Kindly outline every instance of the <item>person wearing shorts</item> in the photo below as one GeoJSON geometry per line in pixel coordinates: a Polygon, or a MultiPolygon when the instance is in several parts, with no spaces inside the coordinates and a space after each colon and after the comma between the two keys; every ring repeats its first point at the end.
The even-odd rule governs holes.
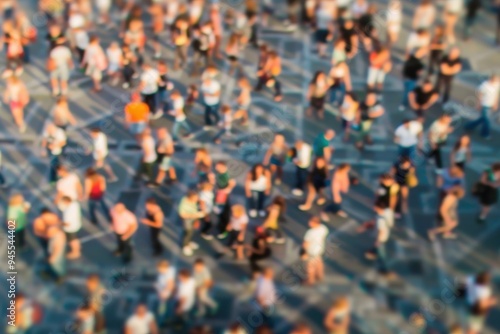
{"type": "Polygon", "coordinates": [[[70,71],[73,66],[71,50],[66,46],[61,43],[55,47],[50,51],[49,58],[47,64],[47,68],[50,73],[50,77],[53,95],[56,96],[61,93],[64,95],[66,94],[68,89],[67,85],[70,75],[70,71]]]}
{"type": "Polygon", "coordinates": [[[125,119],[128,126],[129,130],[136,138],[139,142],[141,135],[144,131],[146,127],[149,116],[149,107],[145,102],[141,102],[141,98],[138,93],[134,93],[131,98],[131,102],[125,106],[125,119]]]}

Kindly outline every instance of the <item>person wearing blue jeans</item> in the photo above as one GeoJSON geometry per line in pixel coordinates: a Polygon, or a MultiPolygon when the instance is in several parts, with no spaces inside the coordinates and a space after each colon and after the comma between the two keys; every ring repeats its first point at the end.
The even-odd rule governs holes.
{"type": "Polygon", "coordinates": [[[212,105],[205,104],[205,114],[204,112],[205,125],[210,126],[214,125],[212,124],[216,124],[220,121],[219,108],[219,103],[212,105]],[[215,120],[213,122],[212,118],[213,119],[215,120]]]}
{"type": "Polygon", "coordinates": [[[92,223],[97,224],[97,219],[96,212],[99,207],[101,208],[109,223],[111,221],[111,217],[109,213],[109,209],[104,200],[104,198],[99,198],[101,199],[89,199],[88,203],[90,220],[92,223]]]}
{"type": "Polygon", "coordinates": [[[177,140],[178,138],[178,134],[181,128],[184,128],[186,131],[188,136],[191,132],[191,128],[188,123],[186,119],[183,120],[175,120],[173,127],[172,136],[174,140],[177,140]]]}
{"type": "Polygon", "coordinates": [[[498,106],[500,90],[500,76],[496,75],[491,75],[489,79],[484,82],[478,87],[477,92],[478,101],[481,106],[481,116],[475,120],[470,122],[465,125],[465,129],[469,131],[475,129],[477,126],[482,125],[481,132],[481,136],[484,138],[488,138],[490,135],[490,121],[489,117],[492,111],[497,110],[498,106]]]}
{"type": "Polygon", "coordinates": [[[205,108],[205,113],[204,117],[206,126],[211,126],[214,124],[211,118],[215,118],[215,124],[219,123],[220,117],[218,113],[220,104],[221,86],[219,82],[213,78],[209,76],[205,77],[201,86],[201,91],[205,108]]]}
{"type": "Polygon", "coordinates": [[[338,106],[342,105],[346,91],[346,86],[344,82],[340,82],[337,84],[335,84],[331,86],[330,91],[330,102],[334,105],[338,106]]]}
{"type": "Polygon", "coordinates": [[[491,107],[487,107],[483,106],[481,109],[481,115],[480,117],[473,121],[468,122],[465,126],[466,130],[472,130],[476,128],[477,126],[481,125],[481,131],[480,133],[483,138],[488,138],[490,135],[490,126],[491,128],[490,122],[489,115],[491,111],[491,107]]]}

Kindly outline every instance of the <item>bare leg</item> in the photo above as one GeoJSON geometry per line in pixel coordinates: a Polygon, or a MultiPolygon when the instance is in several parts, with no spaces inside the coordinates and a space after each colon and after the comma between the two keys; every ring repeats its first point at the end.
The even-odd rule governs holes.
{"type": "Polygon", "coordinates": [[[303,205],[299,205],[299,209],[303,211],[306,211],[310,209],[315,197],[316,197],[316,191],[313,185],[312,184],[308,184],[308,191],[306,199],[306,201],[303,205]]]}

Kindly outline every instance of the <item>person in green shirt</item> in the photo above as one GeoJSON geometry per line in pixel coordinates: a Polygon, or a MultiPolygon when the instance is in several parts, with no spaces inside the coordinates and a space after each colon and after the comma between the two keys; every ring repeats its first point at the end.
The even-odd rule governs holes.
{"type": "Polygon", "coordinates": [[[324,133],[319,134],[316,138],[313,143],[313,149],[315,157],[324,157],[328,164],[330,164],[333,151],[333,147],[330,146],[330,142],[332,141],[335,136],[335,131],[331,129],[327,129],[324,133]]]}
{"type": "Polygon", "coordinates": [[[27,213],[30,207],[29,203],[25,202],[24,197],[20,194],[14,194],[9,201],[7,212],[7,218],[8,222],[15,222],[15,241],[17,249],[23,249],[25,242],[25,228],[27,224],[27,213]]]}

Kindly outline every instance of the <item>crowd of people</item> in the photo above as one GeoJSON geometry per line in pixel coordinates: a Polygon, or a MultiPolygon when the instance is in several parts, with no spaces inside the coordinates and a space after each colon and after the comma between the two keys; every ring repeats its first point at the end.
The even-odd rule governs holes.
{"type": "MultiPolygon", "coordinates": [[[[45,267],[40,276],[61,285],[66,277],[68,261],[77,261],[84,253],[78,236],[87,220],[98,228],[107,225],[116,237],[115,255],[127,266],[134,258],[134,237],[141,225],[150,230],[151,252],[157,260],[156,310],[141,302],[123,325],[126,334],[158,334],[170,326],[184,326],[186,333],[208,333],[208,328],[191,326],[193,318],[207,318],[218,312],[219,304],[212,296],[213,278],[196,239],[220,240],[225,247],[216,257],[233,256],[239,262],[248,263],[252,296],[265,322],[258,328],[247,328],[247,324],[228,325],[225,334],[273,333],[274,307],[279,297],[274,276],[277,270],[269,264],[275,249],[286,242],[287,198],[279,189],[282,182],[291,186],[290,195],[303,202],[297,208],[320,213],[309,218],[299,254],[305,270],[303,284],[313,286],[324,281],[324,258],[328,252],[328,223],[333,217],[348,218],[350,213],[342,205],[344,198],[359,183],[349,163],[336,163],[333,141],[337,135],[361,152],[374,141],[370,132],[375,122],[389,112],[405,114],[405,120],[394,130],[394,143],[398,149],[397,158],[379,178],[373,200],[373,219],[359,224],[358,233],[371,232],[374,241],[364,252],[382,279],[398,279],[391,267],[386,247],[396,222],[409,212],[409,193],[419,185],[417,169],[428,163],[435,164],[438,196],[436,226],[428,231],[429,240],[457,238],[460,200],[470,191],[481,205],[476,222],[484,224],[497,201],[500,184],[500,159],[483,172],[471,190],[466,188],[467,167],[473,156],[471,142],[491,139],[492,114],[499,108],[500,75],[493,73],[477,88],[478,118],[462,126],[455,125],[453,117],[442,108],[452,98],[454,78],[462,71],[463,62],[457,39],[469,40],[477,18],[486,1],[468,0],[420,1],[415,5],[401,73],[395,73],[393,52],[403,25],[403,2],[392,0],[383,8],[368,0],[286,0],[287,16],[285,30],[312,33],[316,56],[329,59],[332,65],[312,74],[308,89],[303,93],[310,104],[304,107],[306,117],[323,122],[326,110],[335,112],[343,133],[335,133],[332,123],[312,141],[301,138],[289,143],[282,133],[276,133],[260,163],[250,166],[242,185],[232,176],[228,162],[212,159],[210,148],[232,141],[235,126],[244,131],[252,120],[252,95],[270,96],[263,90],[270,88],[274,104],[286,101],[281,78],[283,55],[259,38],[260,30],[273,24],[276,0],[246,1],[241,10],[205,0],[115,0],[40,0],[38,10],[46,15],[47,29],[35,26],[16,0],[2,0],[2,39],[6,57],[4,101],[20,134],[28,130],[23,111],[32,99],[22,75],[31,65],[30,48],[46,45],[46,69],[54,102],[41,135],[40,155],[49,161],[48,181],[54,188],[54,208],[44,207],[32,222],[27,220],[31,207],[14,188],[8,204],[7,217],[16,221],[16,244],[19,252],[26,245],[26,234],[30,225],[44,252],[45,267]],[[108,183],[120,182],[108,159],[108,134],[100,128],[88,128],[92,164],[83,175],[67,163],[68,130],[78,123],[70,109],[71,90],[67,82],[78,71],[92,80],[92,94],[100,94],[104,84],[126,91],[130,98],[123,111],[123,126],[135,139],[141,151],[141,162],[136,178],[148,188],[173,187],[178,181],[175,165],[177,148],[195,139],[192,110],[201,104],[205,131],[213,133],[210,144],[197,148],[192,160],[194,185],[183,196],[176,207],[183,231],[180,243],[183,257],[196,257],[191,268],[177,267],[165,259],[160,235],[166,222],[164,204],[154,197],[147,198],[143,217],[138,217],[123,203],[107,204],[106,191],[108,183]],[[401,79],[404,89],[398,110],[386,110],[383,102],[384,80],[389,73],[401,79]],[[352,58],[363,58],[368,64],[365,92],[354,91],[351,76],[352,58]],[[238,95],[232,102],[224,98],[223,67],[237,83],[238,95]],[[245,53],[252,48],[259,54],[252,74],[245,73],[245,53]],[[447,157],[441,152],[451,133],[461,133],[447,157]],[[186,87],[171,78],[171,72],[184,73],[194,82],[186,87]],[[103,30],[117,30],[119,35],[108,45],[101,40],[103,30]],[[233,193],[240,185],[248,203],[236,202],[233,193]],[[296,169],[292,181],[283,178],[286,164],[296,169]],[[154,126],[155,120],[170,119],[172,127],[154,126]],[[165,49],[173,50],[173,64],[166,61],[165,49]],[[480,125],[480,139],[471,134],[480,125]],[[430,110],[441,110],[437,119],[430,110]]],[[[484,271],[464,281],[464,302],[470,315],[462,333],[481,334],[489,310],[495,305],[490,274],[484,271]]],[[[87,297],[75,314],[74,332],[86,334],[105,333],[106,323],[103,302],[105,291],[99,275],[90,275],[86,281],[87,297]]],[[[352,304],[348,296],[338,298],[324,314],[324,333],[349,333],[352,304]]],[[[18,325],[8,333],[28,333],[34,308],[22,294],[17,295],[18,325]]],[[[290,334],[312,334],[308,324],[296,324],[290,334]]],[[[500,2],[492,2],[500,14],[500,2]]],[[[460,325],[449,333],[460,333],[460,325]]],[[[500,27],[495,41],[500,44],[500,27]]]]}

